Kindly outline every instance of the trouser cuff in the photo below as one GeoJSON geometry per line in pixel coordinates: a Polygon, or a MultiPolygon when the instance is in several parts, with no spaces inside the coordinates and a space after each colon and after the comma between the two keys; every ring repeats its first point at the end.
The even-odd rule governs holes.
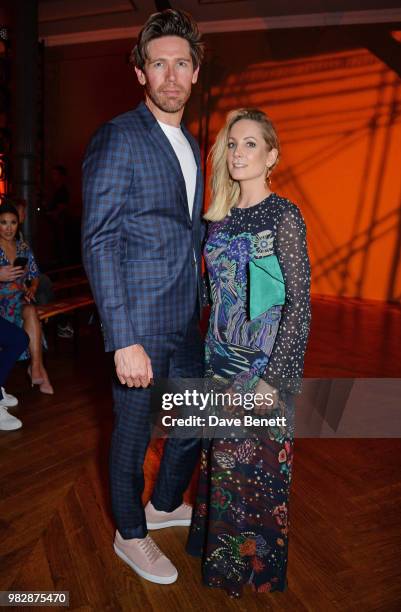
{"type": "Polygon", "coordinates": [[[143,525],[133,528],[124,528],[118,527],[118,530],[121,536],[124,540],[128,539],[137,538],[144,538],[147,536],[148,532],[147,527],[143,525]]]}

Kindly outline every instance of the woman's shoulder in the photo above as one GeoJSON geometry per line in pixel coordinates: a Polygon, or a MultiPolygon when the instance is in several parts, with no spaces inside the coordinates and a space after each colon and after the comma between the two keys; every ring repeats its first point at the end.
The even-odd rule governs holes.
{"type": "Polygon", "coordinates": [[[274,201],[275,209],[279,224],[287,224],[298,226],[305,226],[303,215],[298,205],[292,201],[287,198],[281,196],[277,194],[274,194],[274,201]]]}
{"type": "Polygon", "coordinates": [[[230,214],[227,215],[227,216],[222,219],[218,221],[206,221],[206,235],[209,235],[217,231],[222,228],[226,225],[230,218],[230,214]]]}
{"type": "Polygon", "coordinates": [[[298,216],[302,214],[301,213],[299,206],[294,202],[276,193],[272,193],[273,203],[281,214],[294,215],[298,216]]]}

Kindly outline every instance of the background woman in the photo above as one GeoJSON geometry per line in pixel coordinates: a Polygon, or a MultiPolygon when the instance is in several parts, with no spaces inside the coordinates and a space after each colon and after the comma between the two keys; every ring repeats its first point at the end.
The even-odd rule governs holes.
{"type": "MultiPolygon", "coordinates": [[[[310,318],[309,292],[310,274],[304,223],[298,206],[270,191],[270,175],[279,158],[279,143],[273,124],[261,110],[241,109],[229,114],[225,127],[220,131],[213,149],[212,203],[206,215],[210,223],[205,252],[212,302],[206,349],[208,376],[233,390],[271,393],[274,401],[268,416],[286,414],[288,426],[263,429],[254,437],[227,437],[204,443],[201,460],[201,476],[188,545],[188,553],[203,556],[202,567],[204,582],[209,586],[224,588],[232,596],[240,596],[244,584],[249,583],[254,590],[261,592],[284,590],[286,582],[288,531],[288,500],[291,475],[293,437],[291,395],[299,389],[310,318]]],[[[267,402],[262,411],[269,409],[267,402]]]]}
{"type": "MultiPolygon", "coordinates": [[[[0,207],[0,316],[20,327],[23,326],[29,337],[29,350],[31,358],[31,364],[28,370],[32,385],[38,385],[41,393],[54,394],[53,388],[49,381],[48,376],[43,364],[42,353],[42,334],[41,327],[34,304],[36,291],[38,286],[39,271],[32,252],[29,247],[24,241],[16,240],[19,222],[17,210],[11,205],[6,203],[0,207]],[[13,265],[20,263],[24,265],[13,265]]],[[[27,359],[29,355],[26,351],[21,355],[20,359],[27,359]]]]}

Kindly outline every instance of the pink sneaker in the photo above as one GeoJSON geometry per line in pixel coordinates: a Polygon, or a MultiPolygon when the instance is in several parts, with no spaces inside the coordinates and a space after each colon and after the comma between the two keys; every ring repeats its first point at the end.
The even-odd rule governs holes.
{"type": "Polygon", "coordinates": [[[124,561],[141,577],[149,581],[160,584],[170,584],[175,582],[178,576],[178,572],[174,566],[158,547],[151,537],[148,535],[144,538],[137,538],[125,540],[122,538],[118,531],[116,531],[114,546],[115,553],[124,561]]]}
{"type": "Polygon", "coordinates": [[[145,507],[145,512],[147,524],[147,528],[150,530],[155,530],[175,526],[188,526],[191,524],[192,512],[192,507],[185,503],[182,504],[172,512],[157,511],[150,500],[145,507]]]}

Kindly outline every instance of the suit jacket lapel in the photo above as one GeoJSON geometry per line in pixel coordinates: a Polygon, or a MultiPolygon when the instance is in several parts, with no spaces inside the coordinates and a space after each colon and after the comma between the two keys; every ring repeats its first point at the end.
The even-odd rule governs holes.
{"type": "Polygon", "coordinates": [[[197,167],[197,172],[196,183],[193,208],[192,219],[196,218],[195,215],[199,215],[202,207],[202,197],[203,191],[202,186],[203,186],[202,182],[203,180],[201,168],[201,159],[199,147],[197,142],[191,133],[187,129],[184,124],[181,124],[181,127],[184,134],[189,142],[193,152],[195,159],[197,167]]]}
{"type": "Polygon", "coordinates": [[[170,142],[157,122],[156,120],[150,132],[150,136],[165,157],[167,163],[171,165],[171,170],[175,173],[178,184],[181,197],[188,209],[185,182],[179,161],[170,142]]]}
{"type": "MultiPolygon", "coordinates": [[[[188,204],[185,181],[180,164],[175,152],[168,139],[159,125],[155,117],[142,101],[138,108],[149,131],[149,135],[153,141],[162,152],[174,173],[178,182],[179,190],[181,197],[181,201],[188,220],[191,221],[188,204]]],[[[194,138],[184,125],[181,123],[181,129],[188,140],[192,149],[195,159],[197,167],[197,174],[193,210],[192,219],[195,214],[199,214],[202,202],[202,184],[201,161],[199,148],[194,138]]]]}

